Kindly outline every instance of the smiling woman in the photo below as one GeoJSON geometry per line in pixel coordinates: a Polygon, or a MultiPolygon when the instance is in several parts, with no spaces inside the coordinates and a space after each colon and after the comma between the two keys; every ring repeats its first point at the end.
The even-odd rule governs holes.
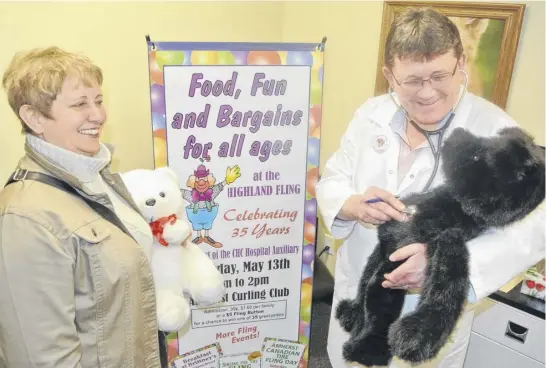
{"type": "Polygon", "coordinates": [[[22,105],[19,110],[19,115],[31,132],[50,143],[76,153],[92,156],[98,153],[100,149],[100,134],[106,118],[106,112],[102,104],[102,93],[97,80],[82,81],[78,76],[71,75],[66,77],[57,96],[50,106],[49,116],[37,114],[32,105],[22,105]]]}
{"type": "Polygon", "coordinates": [[[154,287],[149,264],[149,253],[153,240],[150,228],[142,217],[119,176],[108,171],[113,151],[99,140],[107,115],[102,99],[102,71],[86,57],[53,47],[16,54],[5,72],[2,81],[10,106],[21,123],[26,137],[25,154],[5,188],[0,193],[0,275],[0,350],[3,354],[0,367],[97,367],[103,365],[154,368],[167,363],[160,360],[154,287]]]}

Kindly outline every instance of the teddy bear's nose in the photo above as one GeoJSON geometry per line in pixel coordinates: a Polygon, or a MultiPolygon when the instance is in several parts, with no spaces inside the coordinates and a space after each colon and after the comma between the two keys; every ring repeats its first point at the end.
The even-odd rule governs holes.
{"type": "Polygon", "coordinates": [[[145,202],[147,206],[154,206],[156,202],[156,200],[154,199],[149,199],[145,202]]]}

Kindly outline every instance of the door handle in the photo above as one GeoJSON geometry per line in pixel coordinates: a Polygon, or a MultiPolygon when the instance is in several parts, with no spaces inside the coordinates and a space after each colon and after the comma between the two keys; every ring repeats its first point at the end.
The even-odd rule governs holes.
{"type": "Polygon", "coordinates": [[[505,336],[509,337],[522,343],[525,343],[526,338],[528,333],[528,329],[522,326],[510,321],[509,320],[506,328],[505,335],[505,336]]]}

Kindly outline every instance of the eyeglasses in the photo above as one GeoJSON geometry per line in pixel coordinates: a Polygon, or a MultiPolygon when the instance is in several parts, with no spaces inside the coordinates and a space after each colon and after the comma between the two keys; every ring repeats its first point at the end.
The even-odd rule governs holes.
{"type": "Polygon", "coordinates": [[[433,74],[428,78],[425,79],[416,77],[411,77],[401,82],[400,83],[391,71],[391,74],[396,82],[404,91],[409,93],[413,93],[417,92],[423,88],[425,82],[429,81],[432,87],[436,89],[440,89],[447,86],[456,72],[459,60],[458,60],[452,72],[441,73],[433,74]]]}

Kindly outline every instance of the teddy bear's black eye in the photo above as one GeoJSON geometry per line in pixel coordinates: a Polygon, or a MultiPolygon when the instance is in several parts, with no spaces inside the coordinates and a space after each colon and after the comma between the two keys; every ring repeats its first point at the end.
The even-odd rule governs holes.
{"type": "Polygon", "coordinates": [[[478,160],[479,162],[479,158],[480,159],[478,155],[475,155],[473,158],[473,160],[477,162],[478,160]]]}
{"type": "Polygon", "coordinates": [[[164,192],[160,192],[159,195],[160,197],[164,198],[165,197],[165,193],[164,192]]]}

